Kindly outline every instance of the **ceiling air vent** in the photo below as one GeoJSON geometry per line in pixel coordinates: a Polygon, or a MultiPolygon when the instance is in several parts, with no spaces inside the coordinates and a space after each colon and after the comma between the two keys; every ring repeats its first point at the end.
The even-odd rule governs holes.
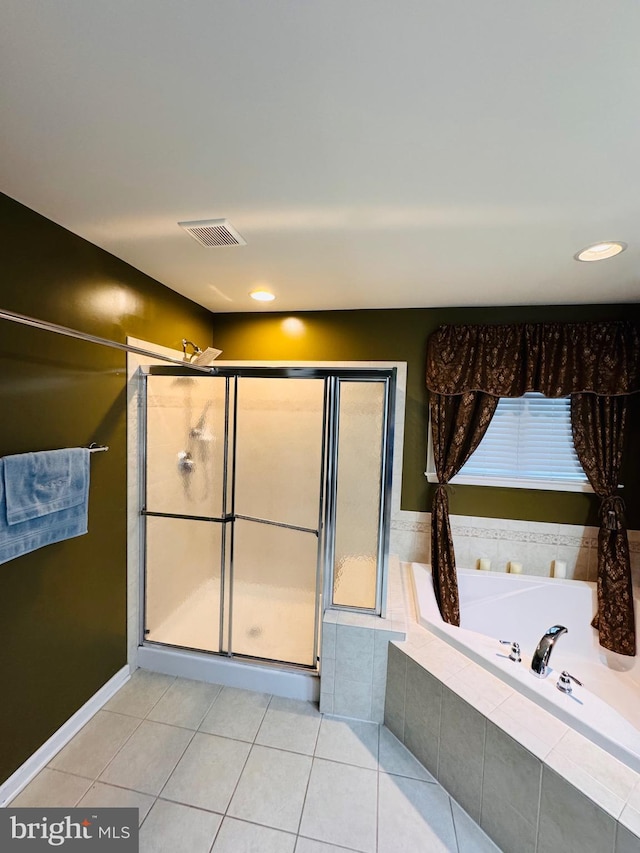
{"type": "Polygon", "coordinates": [[[211,220],[206,220],[186,222],[180,222],[177,224],[201,244],[206,247],[211,247],[241,245],[246,245],[246,241],[243,238],[226,219],[215,219],[211,220]]]}

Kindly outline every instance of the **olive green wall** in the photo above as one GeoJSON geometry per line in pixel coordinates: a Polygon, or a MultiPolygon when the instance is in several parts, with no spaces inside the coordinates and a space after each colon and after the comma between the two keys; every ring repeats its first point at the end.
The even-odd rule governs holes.
{"type": "MultiPolygon", "coordinates": [[[[428,397],[424,381],[427,337],[441,324],[535,322],[549,321],[568,322],[610,319],[633,319],[640,324],[640,304],[620,305],[371,310],[323,312],[244,314],[219,314],[214,319],[214,345],[223,350],[224,359],[387,360],[408,362],[402,496],[402,509],[427,512],[431,503],[433,488],[424,478],[428,416],[428,397]]],[[[597,498],[589,494],[463,486],[456,486],[451,489],[450,507],[453,514],[597,525],[597,498]]],[[[632,398],[632,414],[629,446],[622,474],[629,526],[640,529],[640,496],[636,488],[640,466],[640,394],[632,398]]]]}
{"type": "MultiPolygon", "coordinates": [[[[92,455],[88,535],[49,546],[1,565],[0,626],[2,650],[0,657],[0,781],[4,780],[126,663],[126,382],[124,353],[0,320],[0,381],[1,387],[0,456],[97,442],[109,445],[109,453],[92,455]]],[[[204,347],[211,343],[211,314],[115,258],[5,196],[0,196],[0,229],[3,236],[0,287],[0,307],[123,342],[127,334],[179,349],[183,335],[204,347]]]]}

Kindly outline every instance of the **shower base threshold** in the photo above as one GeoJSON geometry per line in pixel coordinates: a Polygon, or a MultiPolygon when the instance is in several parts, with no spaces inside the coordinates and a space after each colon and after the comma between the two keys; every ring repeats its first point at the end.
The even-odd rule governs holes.
{"type": "Polygon", "coordinates": [[[317,673],[276,666],[270,666],[187,650],[164,647],[143,645],[137,649],[137,663],[140,668],[151,671],[211,683],[263,692],[283,697],[315,702],[319,700],[320,680],[317,673]]]}

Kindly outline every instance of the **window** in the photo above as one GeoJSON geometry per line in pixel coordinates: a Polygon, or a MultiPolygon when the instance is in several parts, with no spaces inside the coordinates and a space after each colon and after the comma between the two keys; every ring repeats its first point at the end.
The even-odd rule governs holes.
{"type": "MultiPolygon", "coordinates": [[[[549,398],[539,393],[528,393],[519,398],[501,398],[488,429],[478,448],[456,476],[451,480],[451,484],[468,484],[570,491],[592,491],[578,458],[573,443],[570,418],[570,398],[549,398]]],[[[427,478],[430,482],[437,482],[431,444],[431,434],[429,430],[429,448],[427,478]]]]}

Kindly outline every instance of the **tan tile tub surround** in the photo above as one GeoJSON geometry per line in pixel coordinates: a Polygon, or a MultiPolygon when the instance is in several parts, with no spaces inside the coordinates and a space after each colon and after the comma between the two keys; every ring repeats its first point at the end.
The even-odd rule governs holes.
{"type": "Polygon", "coordinates": [[[407,641],[390,643],[384,723],[398,737],[496,843],[507,853],[628,853],[640,851],[640,775],[556,719],[422,627],[409,623],[407,641]]]}
{"type": "MultiPolygon", "coordinates": [[[[508,570],[508,564],[511,560],[521,562],[523,573],[546,577],[552,576],[552,563],[557,559],[566,562],[566,578],[595,581],[597,569],[597,546],[598,528],[576,525],[452,515],[450,519],[457,565],[464,568],[476,568],[479,559],[490,559],[492,572],[504,572],[508,570]]],[[[430,563],[430,513],[402,511],[394,513],[391,526],[391,550],[399,555],[400,561],[430,563]]],[[[628,533],[632,572],[635,584],[640,584],[640,531],[630,529],[628,533]]]]}

